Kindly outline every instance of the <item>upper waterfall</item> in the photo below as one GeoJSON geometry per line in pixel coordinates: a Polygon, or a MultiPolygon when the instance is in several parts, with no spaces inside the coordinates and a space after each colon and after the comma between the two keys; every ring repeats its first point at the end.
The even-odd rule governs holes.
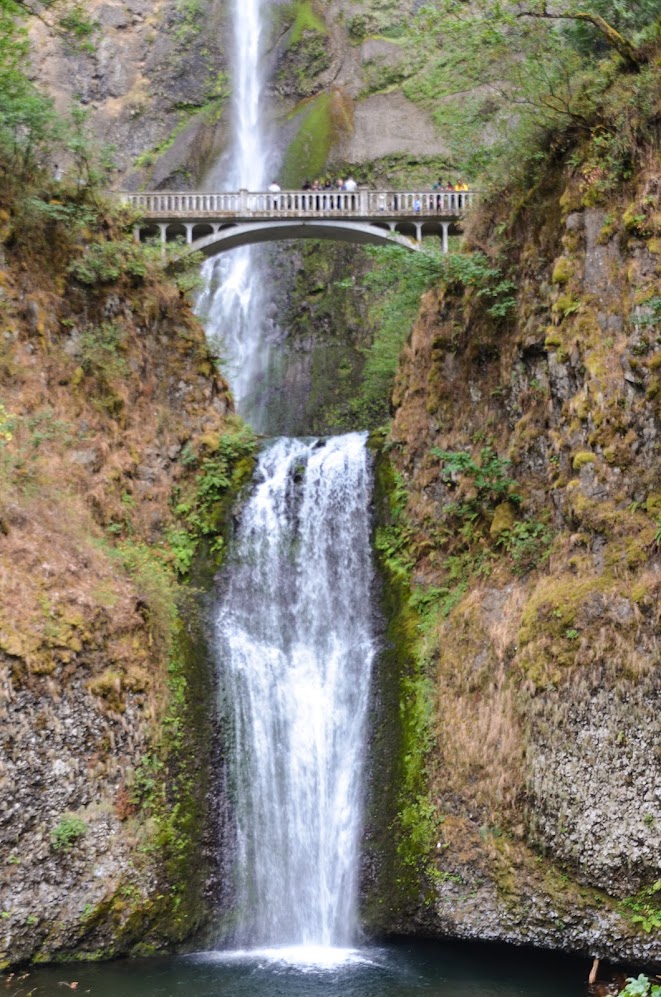
{"type": "MultiPolygon", "coordinates": [[[[225,256],[207,260],[202,269],[204,288],[199,300],[197,310],[204,320],[208,336],[216,342],[226,367],[238,410],[259,431],[267,429],[263,422],[263,383],[269,369],[268,320],[264,289],[263,268],[259,262],[264,250],[256,247],[242,247],[225,256]]],[[[265,102],[264,84],[265,0],[232,0],[232,16],[233,58],[232,143],[228,160],[225,156],[211,172],[208,183],[216,189],[265,189],[270,159],[263,110],[265,102]]]]}
{"type": "Polygon", "coordinates": [[[374,642],[371,631],[370,470],[364,434],[351,434],[324,441],[281,439],[267,447],[260,458],[253,495],[244,508],[232,557],[225,568],[217,629],[224,690],[234,734],[231,781],[236,818],[236,943],[256,945],[349,945],[355,938],[365,728],[374,642]]]}

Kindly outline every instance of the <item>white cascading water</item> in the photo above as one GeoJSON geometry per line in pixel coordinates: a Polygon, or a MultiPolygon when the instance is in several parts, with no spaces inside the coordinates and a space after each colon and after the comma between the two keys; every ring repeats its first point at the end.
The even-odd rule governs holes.
{"type": "Polygon", "coordinates": [[[225,568],[217,631],[225,698],[234,732],[232,774],[236,827],[236,944],[252,946],[348,946],[355,940],[363,765],[371,667],[375,649],[371,628],[370,469],[364,434],[355,433],[324,440],[282,438],[267,446],[259,460],[253,493],[242,512],[233,554],[225,568]]]}
{"type": "MultiPolygon", "coordinates": [[[[258,431],[263,429],[261,399],[265,398],[264,383],[269,367],[268,321],[260,260],[261,248],[248,246],[206,261],[202,269],[204,288],[198,302],[197,311],[203,318],[208,336],[218,347],[230,380],[238,410],[258,431]]],[[[238,190],[244,188],[254,191],[264,190],[267,184],[268,153],[265,146],[266,131],[263,113],[264,85],[262,70],[264,59],[264,0],[232,0],[233,48],[234,58],[232,118],[233,138],[228,170],[215,172],[211,178],[214,189],[238,190]]]]}

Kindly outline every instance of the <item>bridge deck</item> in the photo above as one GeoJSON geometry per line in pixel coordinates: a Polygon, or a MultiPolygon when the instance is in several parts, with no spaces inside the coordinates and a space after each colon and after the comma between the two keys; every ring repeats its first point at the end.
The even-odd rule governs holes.
{"type": "Polygon", "coordinates": [[[169,192],[119,193],[120,199],[140,213],[144,219],[203,220],[220,218],[233,220],[280,219],[284,217],[338,217],[362,219],[372,219],[386,213],[388,217],[429,218],[447,217],[452,219],[462,216],[477,194],[471,191],[375,191],[362,189],[355,192],[286,190],[277,193],[240,191],[223,193],[187,192],[169,192]]]}
{"type": "Polygon", "coordinates": [[[316,191],[287,190],[278,192],[169,192],[119,193],[117,197],[140,216],[140,222],[136,227],[136,238],[141,239],[160,234],[162,242],[183,238],[191,247],[210,255],[250,243],[293,238],[330,238],[362,243],[381,244],[393,239],[409,249],[420,249],[424,235],[438,234],[447,252],[449,230],[466,212],[477,194],[471,191],[376,191],[360,189],[354,192],[330,190],[316,191]]]}

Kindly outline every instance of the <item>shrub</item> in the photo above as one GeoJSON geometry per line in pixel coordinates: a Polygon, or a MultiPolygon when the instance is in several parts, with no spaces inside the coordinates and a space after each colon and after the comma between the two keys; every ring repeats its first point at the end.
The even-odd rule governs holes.
{"type": "Polygon", "coordinates": [[[69,851],[77,841],[87,833],[88,829],[88,825],[80,818],[73,816],[67,816],[62,818],[55,828],[51,831],[50,840],[52,848],[57,851],[69,851]]]}
{"type": "Polygon", "coordinates": [[[123,273],[137,280],[143,280],[147,273],[146,260],[141,246],[133,241],[124,240],[109,242],[93,243],[86,248],[82,256],[70,265],[69,272],[81,283],[91,287],[96,284],[115,283],[123,273]]]}

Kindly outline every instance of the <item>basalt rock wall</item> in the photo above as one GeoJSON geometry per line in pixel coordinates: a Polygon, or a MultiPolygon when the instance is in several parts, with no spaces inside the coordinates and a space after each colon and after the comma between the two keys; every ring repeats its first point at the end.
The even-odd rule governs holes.
{"type": "Polygon", "coordinates": [[[530,943],[651,964],[661,959],[659,886],[661,846],[661,678],[658,604],[661,579],[658,532],[661,428],[658,400],[661,183],[656,156],[643,154],[635,182],[597,197],[583,174],[550,161],[539,184],[517,202],[485,203],[471,223],[467,247],[503,261],[502,239],[508,239],[516,296],[507,318],[488,313],[479,294],[456,283],[429,292],[401,360],[393,401],[393,423],[387,442],[390,482],[380,500],[377,545],[392,588],[407,578],[413,598],[397,610],[389,647],[399,651],[400,706],[405,732],[393,776],[409,790],[392,824],[400,839],[390,871],[380,889],[367,889],[366,909],[376,928],[530,943]],[[412,771],[407,730],[427,738],[422,754],[427,792],[412,771]]]}

